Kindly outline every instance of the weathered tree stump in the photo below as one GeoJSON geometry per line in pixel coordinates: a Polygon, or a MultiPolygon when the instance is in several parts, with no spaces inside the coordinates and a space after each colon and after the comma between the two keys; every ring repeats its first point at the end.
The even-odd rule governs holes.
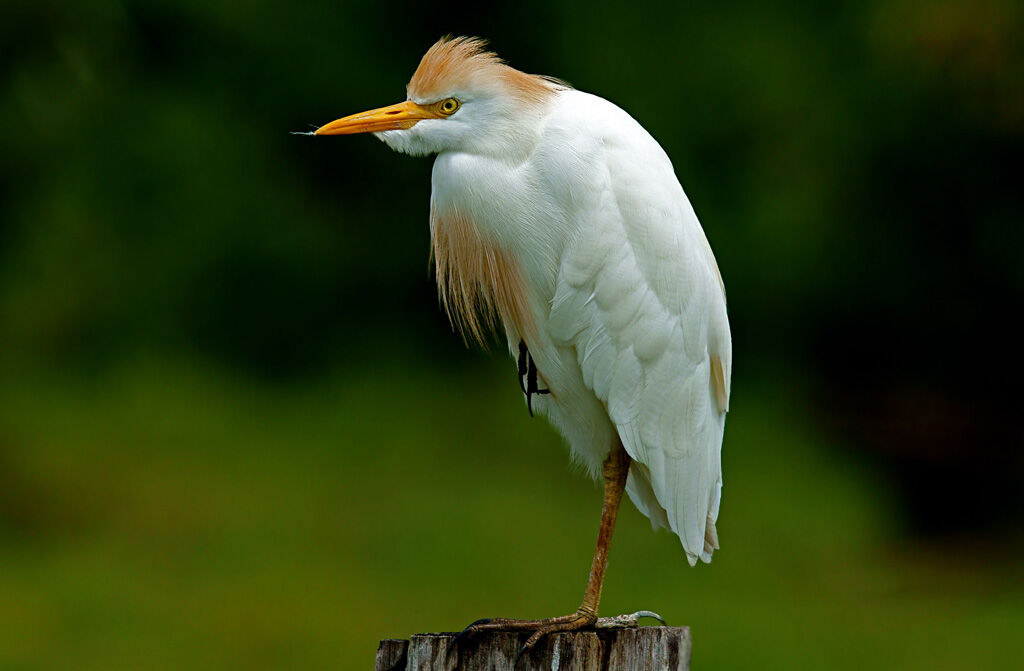
{"type": "MultiPolygon", "coordinates": [[[[633,627],[553,634],[545,637],[520,661],[516,671],[550,670],[555,671],[688,671],[691,652],[691,641],[689,627],[633,627]]],[[[376,658],[375,671],[511,671],[517,655],[529,633],[489,632],[475,635],[459,641],[457,649],[448,652],[455,633],[420,634],[412,636],[410,640],[387,639],[380,642],[376,658]]]]}

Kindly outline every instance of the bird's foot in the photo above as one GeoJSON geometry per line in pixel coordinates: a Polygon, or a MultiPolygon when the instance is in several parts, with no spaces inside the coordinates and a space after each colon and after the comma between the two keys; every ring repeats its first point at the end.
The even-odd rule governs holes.
{"type": "Polygon", "coordinates": [[[502,618],[486,618],[475,621],[460,632],[450,643],[449,651],[455,649],[459,642],[478,633],[490,631],[529,631],[533,632],[519,650],[514,667],[518,665],[519,660],[544,636],[551,633],[573,631],[595,628],[601,629],[638,626],[640,617],[651,617],[665,624],[665,620],[659,614],[649,611],[643,611],[611,617],[598,618],[594,613],[581,609],[570,615],[534,620],[522,620],[502,618]]]}

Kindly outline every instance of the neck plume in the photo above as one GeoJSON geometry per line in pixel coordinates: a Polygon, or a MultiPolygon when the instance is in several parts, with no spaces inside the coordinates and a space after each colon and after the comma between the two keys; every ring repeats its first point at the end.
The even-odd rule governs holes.
{"type": "Polygon", "coordinates": [[[440,301],[452,324],[462,335],[465,341],[484,345],[487,334],[494,330],[497,320],[503,326],[511,342],[533,337],[535,328],[526,284],[523,280],[519,265],[510,253],[493,242],[485,239],[471,219],[452,210],[442,213],[431,211],[431,233],[432,253],[440,301]]]}

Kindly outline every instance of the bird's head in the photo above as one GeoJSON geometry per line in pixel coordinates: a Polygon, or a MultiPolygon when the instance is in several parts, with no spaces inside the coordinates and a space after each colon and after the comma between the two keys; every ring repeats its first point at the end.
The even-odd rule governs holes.
{"type": "Polygon", "coordinates": [[[348,116],[326,124],[315,131],[316,136],[372,132],[393,149],[415,155],[455,151],[486,154],[507,153],[514,146],[522,146],[523,135],[536,132],[537,120],[553,94],[566,86],[556,80],[521,72],[507,65],[493,53],[486,50],[486,42],[478,38],[446,37],[434,44],[425,54],[407,87],[407,100],[397,104],[348,116]]]}

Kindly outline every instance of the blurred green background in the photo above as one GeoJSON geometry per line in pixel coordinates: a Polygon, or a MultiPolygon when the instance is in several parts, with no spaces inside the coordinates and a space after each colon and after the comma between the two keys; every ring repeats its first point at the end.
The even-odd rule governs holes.
{"type": "Polygon", "coordinates": [[[1020,632],[1024,624],[1024,473],[1019,312],[1024,296],[1024,188],[1024,5],[1013,0],[621,5],[605,2],[444,3],[144,1],[40,2],[0,5],[0,669],[369,669],[378,638],[460,628],[480,616],[550,616],[575,609],[586,579],[600,504],[600,489],[572,467],[554,430],[527,415],[511,362],[501,353],[467,352],[439,313],[427,264],[430,161],[395,155],[371,138],[312,138],[289,135],[349,113],[399,101],[422,52],[444,33],[483,35],[517,68],[557,76],[624,106],[666,147],[707,231],[728,286],[736,365],[724,455],[726,484],[715,563],[689,570],[677,541],[629,507],[621,514],[601,609],[606,614],[649,608],[693,629],[695,669],[1024,668],[1020,632]]]}

